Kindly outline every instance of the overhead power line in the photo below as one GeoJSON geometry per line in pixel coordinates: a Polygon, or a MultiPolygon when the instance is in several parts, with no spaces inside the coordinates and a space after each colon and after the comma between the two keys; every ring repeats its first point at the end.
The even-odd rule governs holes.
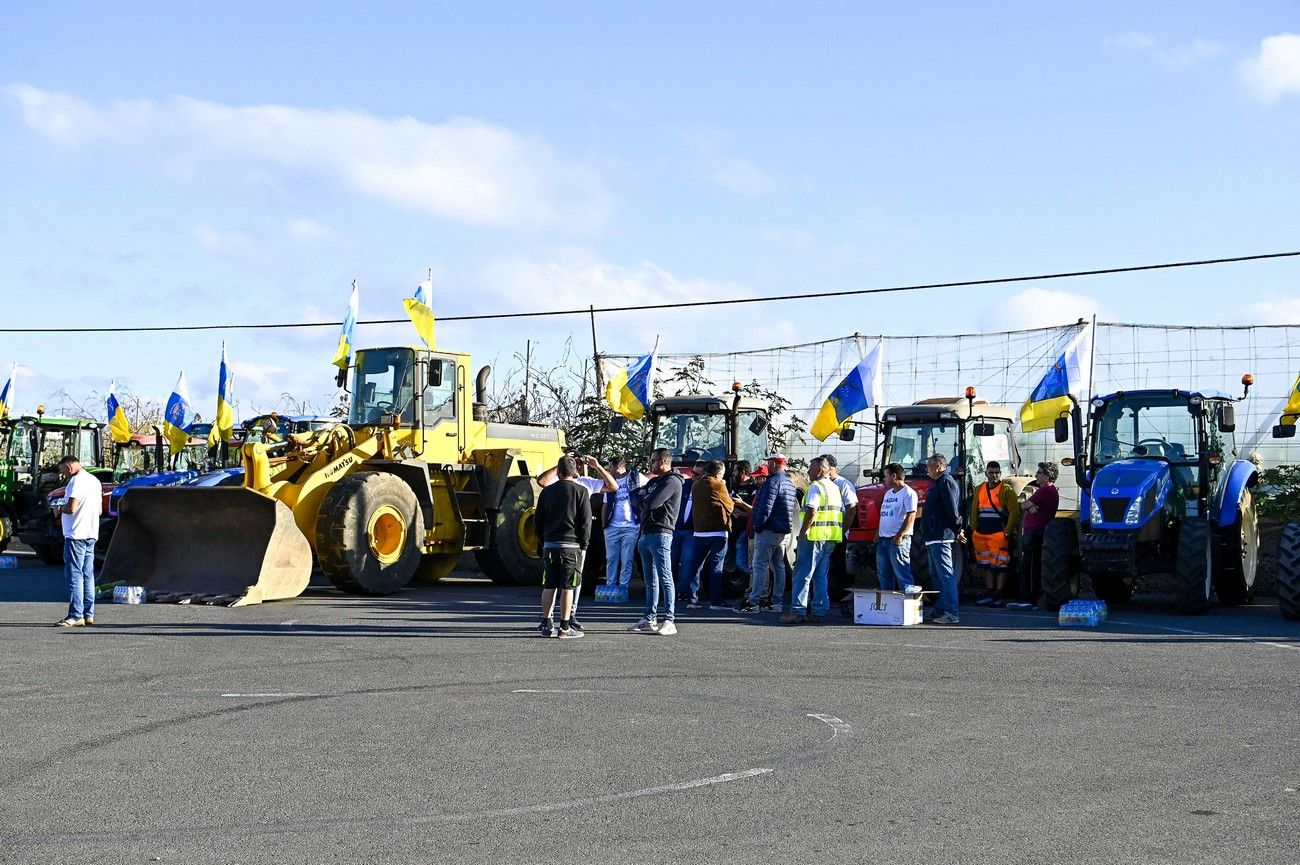
{"type": "MultiPolygon", "coordinates": [[[[594,307],[438,317],[439,322],[473,321],[618,313],[821,299],[919,291],[934,289],[983,286],[1198,267],[1298,257],[1300,251],[1283,252],[1054,273],[834,291],[623,306],[594,307]]],[[[250,323],[241,324],[50,328],[0,327],[0,333],[115,333],[314,328],[340,326],[340,321],[318,322],[250,323]]],[[[401,324],[408,322],[405,318],[360,320],[357,325],[401,324]]]]}

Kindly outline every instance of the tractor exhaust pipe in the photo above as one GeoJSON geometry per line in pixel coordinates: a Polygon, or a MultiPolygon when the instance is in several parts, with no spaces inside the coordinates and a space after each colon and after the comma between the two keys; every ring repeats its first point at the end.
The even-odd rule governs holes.
{"type": "Polygon", "coordinates": [[[491,365],[484,365],[477,373],[475,384],[475,399],[472,409],[473,419],[477,421],[487,421],[487,387],[491,369],[491,365]]]}

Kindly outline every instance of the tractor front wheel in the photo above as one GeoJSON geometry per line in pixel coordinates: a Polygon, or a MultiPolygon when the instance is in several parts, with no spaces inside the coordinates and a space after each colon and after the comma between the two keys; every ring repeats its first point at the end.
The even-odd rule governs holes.
{"type": "Polygon", "coordinates": [[[1185,614],[1195,615],[1208,613],[1213,588],[1211,542],[1208,520],[1199,518],[1183,519],[1179,532],[1175,573],[1179,610],[1185,614]]]}
{"type": "Polygon", "coordinates": [[[541,487],[530,477],[517,477],[508,480],[495,521],[488,550],[477,551],[476,556],[484,573],[496,583],[507,585],[542,585],[542,561],[538,553],[538,542],[534,518],[535,507],[541,487]]]}
{"type": "Polygon", "coordinates": [[[1244,490],[1240,506],[1238,520],[1225,530],[1222,554],[1215,587],[1221,604],[1226,605],[1249,604],[1253,598],[1257,571],[1259,539],[1257,514],[1251,489],[1244,490]]]}
{"type": "Polygon", "coordinates": [[[360,472],[344,477],[324,495],[316,525],[316,551],[323,573],[335,586],[345,591],[370,595],[388,595],[399,591],[409,583],[420,564],[421,555],[420,542],[423,526],[419,504],[411,488],[395,475],[379,472],[360,472]]]}
{"type": "Polygon", "coordinates": [[[1287,523],[1283,529],[1275,569],[1276,590],[1282,615],[1288,620],[1300,620],[1300,523],[1287,523]]]}

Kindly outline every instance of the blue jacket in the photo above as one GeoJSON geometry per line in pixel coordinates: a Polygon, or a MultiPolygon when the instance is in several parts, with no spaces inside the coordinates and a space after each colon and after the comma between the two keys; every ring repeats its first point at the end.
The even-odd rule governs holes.
{"type": "Polygon", "coordinates": [[[945,471],[935,482],[927,494],[921,516],[920,534],[922,542],[945,540],[945,531],[951,531],[953,539],[962,527],[960,508],[960,487],[955,478],[949,471],[945,471]]]}
{"type": "Polygon", "coordinates": [[[766,531],[781,534],[793,534],[796,523],[795,518],[798,507],[798,497],[796,488],[786,472],[777,472],[770,475],[767,481],[760,488],[753,502],[752,527],[755,533],[766,531]]]}

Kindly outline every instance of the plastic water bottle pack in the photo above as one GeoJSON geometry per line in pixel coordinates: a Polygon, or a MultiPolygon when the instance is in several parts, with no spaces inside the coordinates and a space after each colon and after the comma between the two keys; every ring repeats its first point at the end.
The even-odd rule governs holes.
{"type": "Polygon", "coordinates": [[[628,586],[614,585],[603,583],[596,586],[595,599],[598,602],[616,604],[626,604],[628,601],[628,586]]]}
{"type": "Polygon", "coordinates": [[[1076,600],[1065,603],[1060,609],[1058,617],[1058,624],[1063,627],[1096,627],[1108,617],[1108,611],[1106,602],[1098,600],[1076,600]]]}

